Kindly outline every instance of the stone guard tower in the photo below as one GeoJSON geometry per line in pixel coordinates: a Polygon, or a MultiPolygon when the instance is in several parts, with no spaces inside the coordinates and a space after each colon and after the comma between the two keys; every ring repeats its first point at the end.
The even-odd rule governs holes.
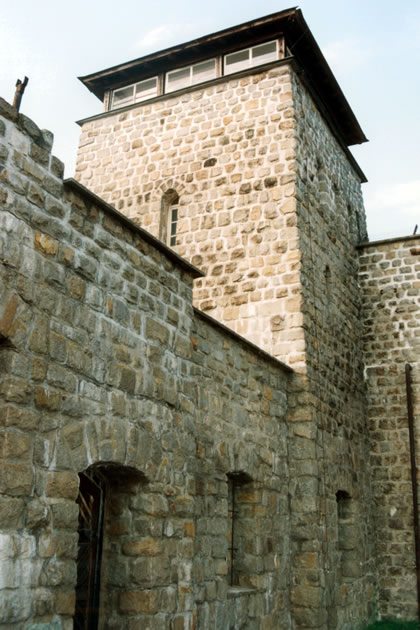
{"type": "Polygon", "coordinates": [[[194,305],[294,369],[287,424],[290,482],[283,495],[289,500],[291,524],[291,557],[290,606],[293,628],[352,629],[372,614],[374,603],[373,540],[361,344],[360,302],[356,245],[367,236],[360,184],[366,179],[347,147],[367,140],[299,10],[293,9],[277,13],[80,78],[104,104],[104,112],[79,122],[82,130],[75,177],[85,186],[164,242],[206,274],[194,281],[194,305]]]}

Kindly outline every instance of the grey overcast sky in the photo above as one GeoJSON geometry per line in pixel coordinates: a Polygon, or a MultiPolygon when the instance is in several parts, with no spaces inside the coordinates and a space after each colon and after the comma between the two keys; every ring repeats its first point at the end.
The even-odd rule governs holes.
{"type": "MultiPolygon", "coordinates": [[[[103,104],[78,81],[77,77],[252,19],[294,6],[283,0],[240,0],[203,2],[158,0],[71,0],[22,0],[15,2],[0,0],[0,95],[11,103],[16,79],[27,75],[30,80],[20,109],[41,127],[51,130],[55,136],[54,153],[66,163],[66,177],[73,174],[80,128],[73,121],[101,112],[103,104]]],[[[351,149],[369,181],[363,187],[370,240],[411,234],[416,223],[420,224],[420,127],[419,122],[420,84],[420,0],[407,0],[399,4],[394,0],[302,0],[299,6],[370,142],[351,149]]]]}

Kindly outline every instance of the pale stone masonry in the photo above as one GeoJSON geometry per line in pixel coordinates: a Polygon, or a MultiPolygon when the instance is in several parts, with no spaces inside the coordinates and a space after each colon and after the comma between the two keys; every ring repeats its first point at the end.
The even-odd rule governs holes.
{"type": "Polygon", "coordinates": [[[363,319],[365,327],[364,344],[365,369],[368,388],[368,419],[372,445],[371,466],[375,505],[378,600],[381,614],[386,617],[415,618],[417,613],[412,491],[410,473],[410,457],[408,429],[405,366],[410,365],[413,392],[417,461],[420,456],[420,436],[419,432],[420,406],[420,236],[365,244],[360,250],[360,277],[363,300],[363,319]]]}
{"type": "Polygon", "coordinates": [[[299,11],[291,9],[85,77],[83,83],[105,102],[105,112],[80,122],[82,129],[75,180],[62,181],[62,163],[51,155],[52,136],[0,99],[0,630],[66,630],[84,628],[143,630],[360,630],[377,615],[407,618],[416,613],[411,495],[403,366],[412,365],[416,420],[418,415],[420,239],[368,244],[361,186],[365,178],[347,146],[367,140],[299,11]],[[206,73],[204,82],[194,84],[194,73],[206,73]]]}
{"type": "Polygon", "coordinates": [[[302,360],[303,338],[294,289],[299,259],[296,227],[293,222],[295,185],[294,178],[295,163],[294,156],[295,137],[290,65],[286,65],[239,79],[231,78],[220,84],[139,107],[123,113],[116,111],[105,117],[83,124],[75,176],[84,184],[158,238],[161,230],[162,198],[171,189],[179,194],[179,216],[176,251],[201,268],[206,275],[195,283],[194,302],[197,307],[215,317],[270,352],[291,363],[302,360]]]}

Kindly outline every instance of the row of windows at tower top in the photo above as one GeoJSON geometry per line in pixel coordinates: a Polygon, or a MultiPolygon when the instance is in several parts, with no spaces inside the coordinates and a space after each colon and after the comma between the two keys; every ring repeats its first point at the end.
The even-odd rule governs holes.
{"type": "Polygon", "coordinates": [[[227,75],[277,60],[279,56],[278,40],[275,40],[244,49],[223,56],[223,68],[218,72],[218,60],[214,58],[181,68],[177,68],[166,73],[164,78],[163,85],[159,89],[159,78],[155,76],[139,82],[113,91],[110,100],[110,110],[150,99],[164,93],[168,93],[211,80],[223,75],[227,75]]]}

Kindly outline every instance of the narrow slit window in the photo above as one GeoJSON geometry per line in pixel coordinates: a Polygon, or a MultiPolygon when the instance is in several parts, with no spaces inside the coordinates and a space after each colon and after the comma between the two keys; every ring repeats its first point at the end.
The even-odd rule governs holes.
{"type": "Polygon", "coordinates": [[[168,243],[171,247],[176,245],[176,240],[178,217],[178,203],[169,206],[168,219],[168,243]]]}
{"type": "Polygon", "coordinates": [[[227,474],[228,496],[227,547],[227,566],[228,584],[231,586],[238,586],[241,581],[240,577],[243,572],[243,557],[245,541],[244,522],[244,505],[241,499],[242,490],[244,485],[252,481],[250,476],[243,472],[233,472],[227,474]]]}
{"type": "Polygon", "coordinates": [[[349,493],[343,490],[339,490],[336,494],[337,506],[337,548],[341,578],[343,582],[360,577],[362,566],[360,554],[361,542],[360,519],[357,518],[357,505],[349,493]]]}

